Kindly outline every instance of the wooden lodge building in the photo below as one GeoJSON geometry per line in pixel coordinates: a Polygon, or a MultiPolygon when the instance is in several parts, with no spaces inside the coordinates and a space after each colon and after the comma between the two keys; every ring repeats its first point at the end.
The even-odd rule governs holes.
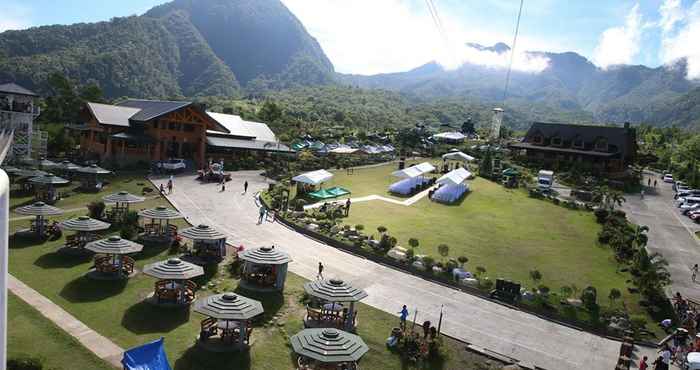
{"type": "Polygon", "coordinates": [[[195,168],[200,168],[210,161],[237,157],[235,156],[275,152],[291,153],[291,149],[277,141],[276,137],[265,123],[246,121],[235,115],[208,112],[203,105],[184,101],[128,100],[115,105],[95,103],[87,103],[81,112],[81,117],[85,123],[71,128],[80,132],[80,152],[88,159],[123,161],[161,161],[173,158],[180,158],[191,161],[195,168]]]}
{"type": "Polygon", "coordinates": [[[528,159],[540,162],[551,167],[561,163],[583,162],[588,163],[594,171],[611,174],[624,172],[635,160],[637,148],[636,137],[636,130],[625,123],[624,127],[598,126],[534,122],[521,142],[510,145],[510,149],[524,151],[528,159]]]}

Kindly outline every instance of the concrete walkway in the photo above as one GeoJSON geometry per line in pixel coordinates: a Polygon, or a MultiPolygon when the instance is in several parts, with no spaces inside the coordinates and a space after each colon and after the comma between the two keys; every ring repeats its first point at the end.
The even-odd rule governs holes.
{"type": "Polygon", "coordinates": [[[81,344],[100,358],[111,364],[117,368],[123,368],[121,361],[124,350],[105,337],[92,330],[76,318],[48,299],[13,276],[8,273],[8,289],[22,300],[36,309],[43,315],[69,334],[78,340],[81,344]]]}
{"type": "MultiPolygon", "coordinates": [[[[290,265],[289,270],[308,279],[315,279],[318,262],[325,264],[324,276],[342,278],[366,290],[369,295],[363,302],[396,316],[402,305],[407,303],[412,315],[417,311],[417,323],[427,320],[437,323],[441,309],[445,314],[442,328],[445,333],[460,340],[521,361],[523,365],[534,366],[550,370],[578,369],[597,370],[609,370],[615,367],[620,344],[615,341],[554,323],[529,314],[440,285],[341,251],[301,235],[277,223],[265,222],[257,226],[258,210],[253,193],[267,188],[269,182],[255,171],[233,172],[233,180],[227,186],[227,192],[219,192],[218,184],[201,184],[191,176],[175,177],[175,191],[167,197],[193,224],[206,223],[228,234],[230,243],[248,248],[274,244],[291,254],[294,260],[290,265]],[[242,194],[244,180],[249,182],[249,193],[242,194]]],[[[638,354],[654,358],[652,349],[641,349],[638,354]]]]}

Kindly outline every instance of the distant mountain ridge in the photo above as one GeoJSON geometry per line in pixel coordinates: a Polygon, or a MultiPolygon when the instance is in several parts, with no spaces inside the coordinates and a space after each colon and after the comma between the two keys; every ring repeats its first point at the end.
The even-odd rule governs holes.
{"type": "MultiPolygon", "coordinates": [[[[548,109],[565,111],[595,121],[613,123],[628,121],[635,123],[645,122],[655,124],[692,126],[694,121],[683,119],[673,119],[662,122],[652,122],[662,116],[657,113],[676,101],[686,99],[686,95],[699,86],[698,82],[686,79],[687,65],[683,59],[673,65],[654,68],[629,65],[615,66],[605,70],[597,67],[586,58],[576,53],[527,52],[528,56],[545,57],[550,61],[548,67],[539,73],[513,71],[509,88],[506,106],[527,111],[530,105],[544,106],[548,109]]],[[[380,88],[397,91],[419,99],[450,97],[462,97],[466,99],[475,99],[501,105],[506,73],[505,68],[497,68],[467,63],[455,70],[447,70],[434,61],[406,72],[368,76],[356,75],[338,75],[342,82],[365,88],[380,88]]],[[[511,49],[505,44],[499,43],[489,47],[469,42],[467,45],[479,51],[505,53],[511,49]]]]}
{"type": "Polygon", "coordinates": [[[85,23],[63,26],[46,26],[0,33],[0,81],[14,81],[39,91],[44,91],[47,76],[54,72],[60,72],[81,83],[97,82],[108,97],[126,96],[155,98],[214,95],[228,96],[240,94],[242,87],[258,79],[283,85],[305,85],[333,81],[333,67],[316,40],[308,34],[299,20],[278,0],[176,0],[150,9],[145,15],[113,19],[109,22],[85,23]],[[305,72],[317,77],[310,81],[304,77],[305,72]]]}

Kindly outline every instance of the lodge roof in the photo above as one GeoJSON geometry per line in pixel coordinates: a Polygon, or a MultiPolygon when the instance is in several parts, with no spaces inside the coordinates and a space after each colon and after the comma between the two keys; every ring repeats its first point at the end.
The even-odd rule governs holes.
{"type": "Polygon", "coordinates": [[[132,99],[116,104],[116,106],[140,109],[137,113],[130,117],[130,120],[137,122],[144,122],[190,105],[194,103],[187,101],[165,101],[153,100],[132,99]]]}
{"type": "Polygon", "coordinates": [[[544,147],[552,146],[551,151],[588,152],[594,148],[599,139],[605,139],[608,150],[603,153],[628,153],[633,152],[635,143],[634,130],[627,127],[611,126],[601,126],[555,123],[534,122],[526,134],[521,143],[511,145],[511,147],[522,149],[541,149],[544,147]],[[562,142],[558,145],[552,145],[552,139],[560,138],[562,142]],[[584,144],[577,147],[572,144],[579,140],[584,144]],[[538,142],[537,138],[541,136],[542,141],[538,142]]]}
{"type": "Polygon", "coordinates": [[[34,97],[38,97],[38,95],[32,91],[14,83],[11,82],[9,83],[0,84],[0,93],[5,93],[30,96],[34,97]]]}

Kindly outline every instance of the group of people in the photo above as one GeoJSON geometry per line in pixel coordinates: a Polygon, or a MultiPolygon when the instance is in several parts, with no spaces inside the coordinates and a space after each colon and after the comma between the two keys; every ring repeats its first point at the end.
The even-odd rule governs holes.
{"type": "MultiPolygon", "coordinates": [[[[667,339],[657,357],[650,365],[648,360],[645,356],[639,364],[639,368],[644,369],[663,370],[668,369],[671,363],[676,363],[682,366],[685,364],[688,352],[700,352],[700,312],[697,307],[693,305],[678,292],[677,292],[672,300],[680,324],[667,339]],[[655,366],[653,368],[649,367],[651,365],[655,366]]],[[[661,326],[667,331],[671,330],[673,323],[671,319],[666,319],[661,322],[661,326]]]]}
{"type": "Polygon", "coordinates": [[[173,190],[173,176],[171,175],[167,183],[167,185],[165,185],[162,183],[161,182],[159,190],[161,194],[165,195],[166,193],[166,186],[167,188],[167,194],[171,194],[173,190]]]}

